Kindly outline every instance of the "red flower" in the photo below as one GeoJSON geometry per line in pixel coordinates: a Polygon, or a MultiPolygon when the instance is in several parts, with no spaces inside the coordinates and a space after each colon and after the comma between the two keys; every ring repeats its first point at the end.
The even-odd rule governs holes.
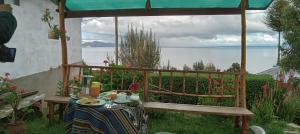
{"type": "Polygon", "coordinates": [[[131,91],[131,92],[136,93],[138,92],[139,86],[137,83],[132,83],[129,87],[131,91]]]}
{"type": "Polygon", "coordinates": [[[269,94],[269,86],[270,85],[266,84],[261,87],[263,91],[263,95],[266,96],[270,95],[269,94]]]}
{"type": "Polygon", "coordinates": [[[13,85],[9,87],[11,88],[10,89],[15,91],[16,89],[17,91],[17,86],[13,85]]]}

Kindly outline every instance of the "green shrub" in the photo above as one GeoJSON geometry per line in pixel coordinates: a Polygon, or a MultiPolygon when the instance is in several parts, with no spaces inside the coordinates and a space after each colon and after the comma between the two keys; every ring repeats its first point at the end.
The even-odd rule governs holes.
{"type": "MultiPolygon", "coordinates": [[[[113,79],[111,82],[111,76],[110,78],[111,71],[112,70],[108,69],[103,70],[101,81],[100,80],[100,71],[95,70],[91,71],[92,73],[86,68],[85,68],[83,72],[84,72],[84,75],[90,75],[94,76],[93,79],[93,81],[101,82],[103,85],[103,90],[101,91],[108,91],[117,89],[121,89],[123,87],[124,90],[127,90],[132,82],[134,74],[135,74],[135,81],[141,84],[142,86],[143,77],[142,73],[138,71],[131,71],[125,70],[127,71],[119,70],[113,70],[112,75],[113,73],[112,78],[113,79]],[[122,74],[123,76],[123,86],[122,83],[122,74]]],[[[121,68],[124,66],[110,65],[112,67],[117,68],[121,68]]]]}
{"type": "Polygon", "coordinates": [[[269,84],[270,88],[269,86],[270,91],[272,88],[273,90],[275,86],[275,82],[274,80],[271,76],[265,75],[255,75],[249,74],[247,75],[246,84],[247,102],[247,106],[249,107],[253,105],[257,96],[261,96],[263,93],[262,86],[266,84],[269,84]]]}
{"type": "Polygon", "coordinates": [[[286,94],[288,90],[285,88],[274,88],[271,93],[272,95],[272,97],[274,105],[275,115],[277,115],[278,117],[281,107],[282,109],[282,105],[285,98],[285,94],[286,94]]]}
{"type": "MultiPolygon", "coordinates": [[[[110,77],[110,70],[106,70],[103,74],[103,81],[101,81],[104,86],[104,91],[115,89],[121,89],[122,85],[121,78],[123,72],[123,89],[127,89],[132,82],[132,78],[133,74],[136,74],[135,80],[143,86],[143,76],[142,72],[124,71],[113,71],[113,80],[111,84],[110,77]]],[[[253,105],[256,96],[262,95],[262,90],[261,88],[264,84],[269,83],[271,90],[275,84],[271,76],[255,75],[247,75],[247,105],[248,107],[253,105]]],[[[191,104],[204,104],[202,105],[208,104],[206,98],[202,98],[186,96],[164,95],[166,96],[156,95],[150,94],[149,99],[156,100],[166,102],[180,103],[191,104]]],[[[185,84],[186,88],[185,92],[187,93],[196,94],[196,78],[195,74],[188,74],[187,72],[186,79],[186,83],[185,84]]],[[[173,88],[174,92],[182,92],[183,86],[183,80],[182,73],[173,73],[173,88]]],[[[199,75],[198,79],[199,85],[198,83],[199,94],[208,94],[208,80],[207,75],[199,75]]],[[[150,88],[157,88],[159,81],[159,77],[157,73],[151,73],[149,78],[150,84],[150,88]]],[[[170,73],[162,73],[162,88],[166,90],[170,89],[169,85],[170,81],[170,73]]],[[[218,99],[212,104],[220,105],[233,106],[235,102],[233,99],[218,99]]],[[[234,80],[233,76],[224,75],[224,87],[234,87],[234,80]]],[[[94,77],[93,81],[100,81],[100,75],[99,71],[92,71],[92,74],[94,77]]],[[[230,90],[224,90],[224,94],[231,95],[235,95],[236,93],[235,89],[230,90]]],[[[85,69],[84,72],[85,74],[89,74],[89,70],[85,69]]],[[[217,79],[216,75],[212,75],[212,79],[217,79]]],[[[121,66],[112,66],[115,67],[123,67],[121,66]]],[[[220,94],[218,93],[212,93],[215,94],[220,94]]]]}
{"type": "Polygon", "coordinates": [[[257,98],[258,100],[253,105],[251,109],[255,116],[254,117],[255,122],[259,124],[263,124],[261,125],[267,124],[273,121],[275,116],[274,115],[274,108],[273,101],[271,99],[267,98],[265,98],[261,99],[257,98]]]}
{"type": "Polygon", "coordinates": [[[300,105],[299,95],[298,97],[298,95],[293,93],[294,92],[289,92],[284,99],[281,105],[279,106],[278,115],[280,118],[286,121],[290,121],[289,122],[293,121],[296,116],[296,114],[300,105]]]}
{"type": "MultiPolygon", "coordinates": [[[[255,96],[259,96],[263,92],[261,88],[264,84],[268,83],[269,84],[271,89],[273,88],[275,84],[273,79],[271,76],[257,75],[248,75],[247,78],[247,86],[246,84],[247,92],[247,107],[252,106],[255,100],[255,96]]],[[[208,98],[203,98],[184,96],[179,96],[165,95],[164,97],[160,96],[156,96],[159,100],[160,101],[177,103],[198,104],[202,104],[204,105],[209,103],[206,101],[213,101],[208,98]]],[[[200,75],[198,80],[199,82],[198,86],[199,90],[199,94],[208,94],[208,80],[207,76],[204,75],[200,75]]],[[[187,75],[186,78],[186,93],[195,93],[195,89],[196,89],[195,85],[196,79],[195,75],[187,75]]],[[[175,92],[182,92],[183,83],[183,79],[182,75],[179,75],[175,73],[173,75],[173,84],[174,82],[173,88],[175,92]]],[[[212,103],[218,105],[222,105],[233,106],[234,104],[234,100],[226,99],[222,99],[220,100],[214,100],[217,101],[212,103]]],[[[169,74],[163,74],[162,77],[162,84],[163,82],[162,88],[168,90],[169,90],[169,78],[170,78],[169,74]]],[[[234,81],[233,83],[234,78],[230,76],[224,76],[224,86],[230,86],[234,87],[234,81]]],[[[159,79],[159,78],[157,74],[152,74],[151,77],[150,81],[152,85],[158,85],[159,79]]],[[[225,89],[224,94],[232,95],[235,95],[236,91],[234,89],[232,90],[226,90],[225,89]]]]}

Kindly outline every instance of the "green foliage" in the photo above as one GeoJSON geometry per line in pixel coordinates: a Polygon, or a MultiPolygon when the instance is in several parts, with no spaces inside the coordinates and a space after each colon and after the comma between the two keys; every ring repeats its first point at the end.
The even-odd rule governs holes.
{"type": "Polygon", "coordinates": [[[283,17],[284,15],[284,11],[288,4],[288,1],[286,0],[275,0],[269,8],[268,8],[266,17],[265,18],[265,23],[268,27],[274,31],[278,32],[278,51],[277,64],[281,63],[280,62],[280,52],[281,42],[280,44],[281,36],[281,32],[283,31],[284,23],[283,17]]]}
{"type": "MultiPolygon", "coordinates": [[[[253,75],[248,75],[247,78],[247,106],[252,106],[255,100],[255,96],[261,95],[262,94],[262,90],[261,88],[264,84],[269,83],[270,87],[274,87],[274,81],[271,76],[253,75]]],[[[222,105],[233,106],[234,104],[234,100],[228,99],[211,100],[208,98],[201,98],[185,96],[178,96],[166,95],[164,96],[159,96],[151,97],[161,101],[177,103],[196,104],[208,104],[212,103],[218,105],[222,105]]],[[[186,93],[195,93],[196,78],[195,75],[187,75],[186,78],[186,93]]],[[[199,82],[199,94],[208,94],[208,81],[207,76],[201,75],[200,75],[198,80],[199,82]]],[[[173,88],[175,92],[182,92],[183,87],[182,82],[183,84],[183,79],[181,75],[178,75],[174,74],[173,83],[174,83],[173,88]]],[[[169,90],[169,85],[170,79],[169,74],[163,74],[162,77],[163,89],[169,90]]],[[[153,88],[153,85],[158,85],[159,79],[158,75],[154,73],[151,77],[150,82],[151,83],[150,87],[153,88]]],[[[232,82],[233,78],[228,76],[229,77],[224,77],[224,86],[234,86],[232,82]]],[[[232,95],[235,95],[235,91],[234,89],[232,90],[226,90],[225,89],[224,94],[232,95]]],[[[217,78],[212,77],[216,80],[217,78]]]]}
{"type": "Polygon", "coordinates": [[[286,95],[286,94],[288,90],[285,88],[283,89],[279,88],[275,88],[272,92],[272,96],[275,113],[277,116],[280,115],[280,111],[282,111],[283,100],[284,102],[286,95]]]}
{"type": "Polygon", "coordinates": [[[300,14],[299,9],[300,7],[299,0],[290,0],[288,5],[284,9],[284,14],[282,18],[283,22],[283,35],[284,39],[285,39],[282,47],[281,48],[282,54],[281,52],[282,58],[280,62],[282,67],[287,70],[290,69],[294,69],[299,70],[300,68],[300,58],[296,58],[300,56],[300,37],[299,39],[300,32],[300,28],[299,24],[300,14]]]}
{"type": "Polygon", "coordinates": [[[275,87],[275,82],[271,76],[265,75],[254,75],[248,74],[247,77],[246,81],[247,99],[247,106],[250,107],[254,104],[256,97],[262,95],[263,93],[262,86],[266,84],[269,84],[269,88],[272,89],[275,87]]]}
{"type": "Polygon", "coordinates": [[[183,69],[183,70],[190,71],[192,70],[188,65],[184,64],[183,69]]]}
{"type": "Polygon", "coordinates": [[[193,64],[193,70],[198,70],[196,71],[200,70],[204,70],[205,67],[203,61],[201,60],[200,62],[198,61],[194,63],[193,64]]]}
{"type": "Polygon", "coordinates": [[[214,64],[212,63],[207,63],[205,67],[205,70],[208,71],[216,71],[216,68],[214,64]]]}
{"type": "Polygon", "coordinates": [[[274,112],[274,108],[273,101],[271,99],[267,98],[261,98],[263,99],[257,98],[258,99],[252,106],[251,110],[254,114],[255,115],[254,118],[255,122],[259,124],[267,124],[271,122],[275,119],[274,116],[275,118],[274,112]]]}
{"type": "Polygon", "coordinates": [[[41,21],[47,24],[48,26],[52,31],[53,32],[55,33],[57,37],[59,37],[65,35],[65,31],[62,30],[62,31],[59,29],[57,24],[53,24],[54,17],[52,16],[50,11],[49,9],[45,9],[44,12],[44,13],[41,18],[41,21]]]}
{"type": "Polygon", "coordinates": [[[241,71],[241,67],[239,63],[233,63],[230,68],[225,71],[230,72],[240,72],[241,71]]]}
{"type": "Polygon", "coordinates": [[[117,69],[117,68],[121,68],[124,66],[118,65],[110,65],[111,67],[116,68],[113,72],[110,69],[104,70],[103,75],[102,73],[103,77],[102,81],[100,81],[100,75],[99,71],[90,71],[93,73],[89,74],[90,70],[84,69],[85,74],[92,75],[93,76],[93,81],[95,81],[99,82],[103,84],[103,90],[101,91],[108,91],[113,90],[120,89],[123,87],[124,91],[128,89],[130,84],[133,83],[133,77],[135,77],[135,82],[137,82],[141,87],[143,80],[143,76],[142,72],[132,70],[132,71],[117,69]],[[112,72],[112,77],[113,81],[111,81],[111,77],[110,75],[112,72]],[[122,82],[122,75],[123,77],[123,85],[122,82]]]}
{"type": "Polygon", "coordinates": [[[300,100],[298,95],[293,93],[293,92],[288,93],[290,94],[286,94],[286,96],[283,101],[281,106],[280,107],[278,112],[278,116],[282,119],[289,122],[292,122],[296,116],[296,114],[300,105],[300,100]]]}
{"type": "Polygon", "coordinates": [[[135,67],[154,68],[155,68],[159,65],[160,61],[160,49],[158,45],[158,42],[154,36],[151,30],[149,32],[142,29],[138,31],[137,28],[135,29],[131,26],[126,35],[121,41],[120,48],[121,48],[120,53],[120,59],[122,63],[122,64],[135,67]]]}
{"type": "Polygon", "coordinates": [[[265,18],[265,24],[274,31],[281,32],[283,29],[283,21],[282,19],[284,15],[284,10],[288,3],[286,0],[275,0],[269,8],[268,8],[266,17],[265,18]]]}

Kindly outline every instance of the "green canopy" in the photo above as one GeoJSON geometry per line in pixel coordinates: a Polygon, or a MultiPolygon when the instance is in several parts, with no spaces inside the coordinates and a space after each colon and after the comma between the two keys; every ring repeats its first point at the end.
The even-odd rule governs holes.
{"type": "MultiPolygon", "coordinates": [[[[66,6],[69,11],[79,11],[102,10],[119,10],[126,9],[124,10],[137,9],[146,9],[147,7],[147,1],[150,8],[153,9],[200,9],[198,8],[205,9],[221,8],[230,9],[236,9],[240,8],[241,0],[147,0],[93,0],[67,0],[66,2],[66,6]]],[[[272,1],[273,0],[248,0],[248,5],[247,10],[263,10],[267,8],[272,1]]]]}

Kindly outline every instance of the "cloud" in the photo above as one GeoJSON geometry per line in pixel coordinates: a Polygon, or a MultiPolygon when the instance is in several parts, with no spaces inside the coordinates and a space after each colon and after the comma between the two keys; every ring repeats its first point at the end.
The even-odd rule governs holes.
{"type": "MultiPolygon", "coordinates": [[[[164,46],[190,46],[222,44],[240,44],[241,23],[241,19],[240,15],[226,15],[224,16],[218,15],[214,16],[162,16],[140,17],[123,17],[119,18],[119,32],[120,36],[124,36],[127,31],[129,26],[132,25],[138,28],[150,29],[154,32],[156,37],[160,40],[160,43],[164,46]]],[[[265,44],[276,43],[276,38],[275,33],[268,29],[264,23],[264,13],[252,11],[247,14],[247,42],[255,44],[256,43],[265,44]]],[[[114,19],[110,17],[104,18],[88,18],[83,21],[82,26],[83,35],[83,39],[91,39],[100,40],[106,42],[114,42],[114,19]]]]}

